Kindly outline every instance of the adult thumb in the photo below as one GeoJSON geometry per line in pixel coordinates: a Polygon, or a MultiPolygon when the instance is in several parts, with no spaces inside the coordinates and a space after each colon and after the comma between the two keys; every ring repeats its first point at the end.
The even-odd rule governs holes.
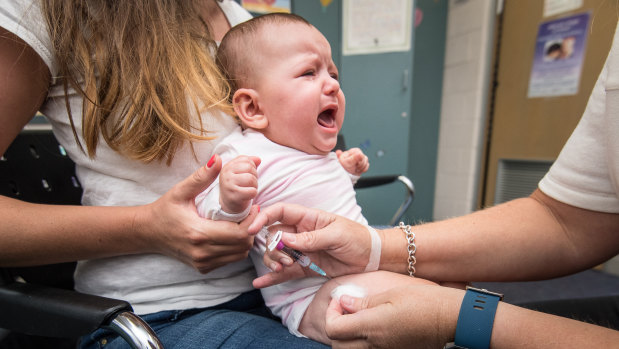
{"type": "Polygon", "coordinates": [[[361,310],[368,308],[369,304],[369,300],[368,296],[359,298],[348,295],[342,295],[339,300],[340,305],[346,312],[351,313],[355,313],[361,310]]]}
{"type": "Polygon", "coordinates": [[[397,298],[401,291],[401,290],[394,288],[386,291],[375,294],[362,297],[353,297],[353,296],[344,294],[340,296],[339,302],[340,306],[348,313],[354,313],[371,308],[375,308],[385,304],[392,303],[395,298],[397,298]]]}
{"type": "Polygon", "coordinates": [[[192,200],[199,194],[208,188],[218,176],[222,166],[222,159],[217,155],[213,155],[212,157],[206,165],[199,168],[187,178],[177,184],[177,194],[183,199],[192,200]]]}
{"type": "Polygon", "coordinates": [[[347,312],[336,299],[331,299],[325,314],[325,331],[328,337],[333,340],[348,341],[357,339],[363,336],[363,332],[361,322],[363,319],[354,315],[346,315],[347,312]]]}

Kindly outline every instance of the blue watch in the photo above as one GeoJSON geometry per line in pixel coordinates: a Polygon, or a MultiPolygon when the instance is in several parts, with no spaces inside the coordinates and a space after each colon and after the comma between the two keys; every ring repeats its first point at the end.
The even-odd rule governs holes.
{"type": "Polygon", "coordinates": [[[503,299],[503,295],[485,290],[467,286],[467,290],[463,299],[458,318],[454,342],[446,344],[445,348],[489,349],[493,325],[498,302],[503,299]]]}

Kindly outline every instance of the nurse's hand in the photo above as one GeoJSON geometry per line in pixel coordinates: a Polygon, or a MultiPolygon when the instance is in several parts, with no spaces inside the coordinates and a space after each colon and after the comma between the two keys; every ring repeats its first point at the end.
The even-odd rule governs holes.
{"type": "MultiPolygon", "coordinates": [[[[305,253],[331,277],[355,273],[363,272],[368,264],[372,244],[370,234],[365,226],[337,215],[323,211],[292,204],[276,204],[261,211],[248,229],[249,233],[256,233],[264,226],[269,226],[279,221],[279,224],[269,227],[270,232],[281,230],[285,232],[282,239],[285,245],[305,253]]],[[[279,251],[267,252],[264,257],[264,264],[273,271],[254,280],[254,287],[261,288],[277,284],[295,278],[303,277],[306,271],[279,251]]]]}
{"type": "Polygon", "coordinates": [[[441,348],[447,343],[453,341],[460,306],[465,291],[436,285],[421,279],[411,278],[411,285],[396,287],[384,292],[362,298],[343,296],[338,300],[332,299],[326,312],[325,330],[333,348],[403,348],[412,346],[422,348],[441,348]]]}

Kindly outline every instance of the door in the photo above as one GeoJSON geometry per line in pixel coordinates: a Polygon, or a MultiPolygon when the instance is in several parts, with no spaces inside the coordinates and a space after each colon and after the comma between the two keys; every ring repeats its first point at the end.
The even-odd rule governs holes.
{"type": "MultiPolygon", "coordinates": [[[[489,117],[485,164],[482,174],[479,207],[485,207],[517,197],[526,196],[536,188],[538,182],[558,155],[564,144],[577,124],[584,110],[590,93],[607,56],[617,21],[617,2],[604,0],[583,0],[583,6],[551,16],[543,17],[545,0],[505,0],[503,10],[498,19],[495,81],[489,117]],[[543,41],[542,32],[550,26],[549,22],[568,23],[567,19],[574,20],[588,15],[587,27],[580,38],[586,38],[582,59],[580,78],[577,84],[568,78],[566,84],[573,83],[577,90],[576,94],[556,95],[570,93],[565,91],[554,92],[551,80],[564,77],[560,75],[539,80],[537,85],[530,87],[536,44],[543,41]]],[[[552,43],[549,39],[545,47],[547,55],[546,61],[551,60],[552,43]]],[[[535,66],[536,71],[540,66],[539,61],[535,66]]]]}

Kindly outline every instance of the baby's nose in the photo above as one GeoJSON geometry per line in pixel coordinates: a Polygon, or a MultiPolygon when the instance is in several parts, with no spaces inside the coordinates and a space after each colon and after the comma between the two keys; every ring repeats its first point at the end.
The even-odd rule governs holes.
{"type": "Polygon", "coordinates": [[[325,94],[332,94],[337,93],[340,89],[340,85],[338,80],[330,76],[329,76],[324,85],[325,94]]]}

